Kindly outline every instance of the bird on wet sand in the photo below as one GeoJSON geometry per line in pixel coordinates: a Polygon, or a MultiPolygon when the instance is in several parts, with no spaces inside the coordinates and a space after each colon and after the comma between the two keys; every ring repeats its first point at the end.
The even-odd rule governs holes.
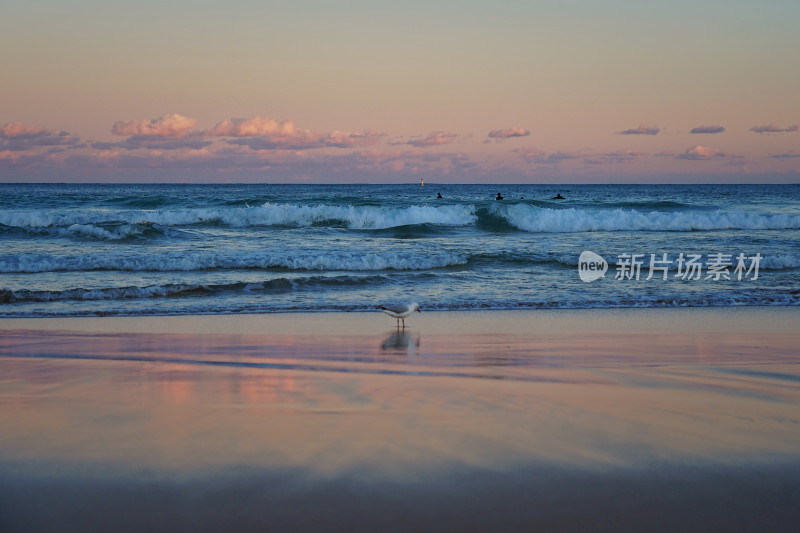
{"type": "Polygon", "coordinates": [[[412,314],[414,311],[421,312],[419,305],[415,302],[410,303],[400,304],[395,304],[387,306],[378,306],[383,312],[392,317],[397,319],[397,327],[400,328],[400,321],[402,320],[403,329],[405,326],[404,319],[412,314]]]}

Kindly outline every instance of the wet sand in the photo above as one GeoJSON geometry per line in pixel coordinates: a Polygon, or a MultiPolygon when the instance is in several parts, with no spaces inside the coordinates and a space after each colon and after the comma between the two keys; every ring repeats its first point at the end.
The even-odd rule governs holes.
{"type": "Polygon", "coordinates": [[[80,319],[3,320],[0,329],[0,531],[453,531],[796,531],[800,509],[800,310],[791,308],[416,313],[400,332],[386,315],[357,313],[80,319]]]}

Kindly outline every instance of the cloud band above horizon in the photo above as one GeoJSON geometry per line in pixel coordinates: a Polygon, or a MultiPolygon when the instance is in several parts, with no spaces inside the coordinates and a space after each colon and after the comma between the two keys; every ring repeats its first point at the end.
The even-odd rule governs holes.
{"type": "MultiPolygon", "coordinates": [[[[280,176],[284,179],[307,178],[353,179],[357,176],[386,179],[403,179],[411,175],[437,176],[442,179],[498,180],[505,176],[515,176],[519,179],[557,179],[561,176],[617,176],[639,172],[639,176],[686,172],[688,165],[670,167],[669,160],[704,161],[704,171],[726,172],[725,167],[737,166],[737,172],[752,172],[751,168],[772,168],[787,175],[800,175],[800,169],[792,146],[780,145],[780,135],[764,142],[778,143],[777,149],[759,158],[735,154],[739,151],[729,146],[711,147],[699,145],[683,150],[674,145],[681,135],[718,134],[727,130],[722,125],[700,125],[683,134],[678,129],[664,141],[661,151],[634,151],[618,142],[615,150],[568,147],[522,146],[510,151],[498,143],[506,139],[530,137],[532,131],[521,128],[491,130],[483,139],[442,129],[401,141],[373,130],[316,132],[298,127],[294,120],[279,120],[260,116],[224,119],[205,129],[198,127],[198,119],[174,113],[151,119],[114,122],[110,133],[126,137],[120,141],[91,140],[72,133],[13,121],[0,128],[0,182],[26,172],[49,176],[69,172],[79,176],[125,173],[137,169],[148,169],[147,175],[162,173],[213,176],[251,175],[280,176]],[[458,140],[459,151],[449,149],[458,140]],[[399,144],[407,149],[386,149],[399,144]]],[[[655,136],[662,130],[659,126],[641,123],[638,127],[623,131],[619,135],[655,136]]],[[[798,130],[796,126],[782,127],[770,125],[751,129],[760,133],[785,133],[798,130]]]]}

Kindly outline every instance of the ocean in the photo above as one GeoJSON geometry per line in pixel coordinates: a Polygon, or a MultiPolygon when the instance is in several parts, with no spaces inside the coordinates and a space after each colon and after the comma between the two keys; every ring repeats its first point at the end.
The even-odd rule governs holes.
{"type": "Polygon", "coordinates": [[[791,306],[800,304],[800,185],[447,185],[414,183],[401,185],[191,185],[0,184],[0,317],[126,316],[371,310],[384,303],[416,300],[423,310],[658,307],[791,306]],[[594,264],[579,264],[582,252],[593,252],[594,264]],[[565,200],[550,199],[560,192],[565,200]]]}

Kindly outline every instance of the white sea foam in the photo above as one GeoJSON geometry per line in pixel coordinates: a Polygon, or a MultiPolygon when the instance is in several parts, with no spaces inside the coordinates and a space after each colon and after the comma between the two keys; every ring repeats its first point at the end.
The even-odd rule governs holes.
{"type": "Polygon", "coordinates": [[[518,201],[511,190],[506,202],[494,202],[484,189],[465,186],[436,202],[417,188],[336,188],[132,187],[80,187],[11,188],[5,208],[0,208],[0,316],[47,316],[221,313],[369,309],[377,293],[394,300],[411,292],[427,309],[716,306],[741,305],[800,305],[800,252],[794,244],[800,231],[800,208],[791,187],[763,187],[741,192],[737,189],[627,188],[573,191],[565,203],[518,201]],[[739,254],[762,256],[758,280],[706,280],[706,266],[712,253],[732,254],[732,272],[739,254]],[[614,280],[622,252],[642,254],[641,278],[647,278],[651,253],[667,253],[672,265],[666,281],[658,271],[650,281],[614,280]],[[586,285],[579,278],[577,261],[584,249],[603,255],[610,265],[605,280],[586,285]],[[702,253],[703,278],[692,282],[676,277],[679,253],[702,253]],[[588,203],[593,197],[625,200],[588,203]]]}
{"type": "MultiPolygon", "coordinates": [[[[35,273],[39,272],[107,270],[126,271],[197,271],[227,269],[277,268],[293,270],[343,271],[421,270],[468,264],[469,255],[449,252],[425,253],[397,252],[364,253],[352,252],[314,252],[297,255],[276,253],[268,254],[219,254],[101,255],[93,256],[83,255],[59,256],[26,254],[0,256],[0,273],[35,273]]],[[[579,257],[566,254],[534,254],[530,256],[501,254],[497,256],[481,254],[470,257],[496,263],[498,268],[509,262],[545,263],[554,262],[569,267],[577,267],[579,257]]],[[[783,254],[779,255],[762,255],[759,265],[760,270],[778,270],[800,268],[800,255],[783,254]]],[[[669,252],[668,257],[672,262],[669,266],[670,270],[677,270],[678,252],[669,252]]],[[[648,268],[651,255],[645,254],[641,259],[643,268],[648,268]]],[[[617,256],[605,254],[610,265],[617,265],[617,256]]],[[[733,265],[739,252],[735,250],[731,253],[733,265]]],[[[747,252],[747,265],[751,262],[752,253],[747,252]]],[[[656,259],[661,260],[661,253],[656,253],[656,259]]]]}
{"type": "MultiPolygon", "coordinates": [[[[266,203],[255,207],[216,208],[200,208],[156,211],[82,212],[43,213],[39,212],[0,212],[0,225],[32,229],[59,227],[99,238],[119,238],[135,230],[135,225],[156,224],[162,226],[180,226],[215,223],[233,227],[339,225],[354,229],[382,229],[415,224],[432,224],[452,226],[468,226],[477,223],[476,207],[472,205],[416,206],[403,207],[369,206],[306,205],[266,203]],[[126,224],[132,226],[105,234],[89,227],[104,224],[126,224]]],[[[490,211],[504,218],[513,226],[526,231],[547,233],[599,231],[699,231],[735,229],[754,230],[800,229],[800,215],[755,213],[742,211],[646,211],[631,209],[599,210],[587,209],[552,209],[523,204],[497,206],[493,204],[490,211]]]]}
{"type": "Polygon", "coordinates": [[[117,240],[142,234],[142,227],[138,225],[125,224],[107,229],[97,226],[85,224],[74,224],[64,229],[59,229],[58,233],[67,236],[82,236],[105,240],[117,240]]]}
{"type": "Polygon", "coordinates": [[[770,215],[738,211],[694,212],[648,212],[625,209],[608,210],[566,209],[551,209],[519,204],[495,208],[497,213],[507,219],[510,224],[525,231],[545,233],[605,231],[683,231],[740,229],[745,230],[768,230],[800,228],[800,215],[784,214],[770,215]]]}
{"type": "Polygon", "coordinates": [[[760,293],[752,292],[734,294],[718,293],[688,294],[684,295],[677,294],[653,296],[647,295],[606,299],[602,298],[568,298],[541,300],[530,300],[523,302],[506,302],[462,301],[440,305],[427,305],[428,310],[489,309],[495,310],[516,309],[592,309],[633,308],[676,308],[754,306],[800,306],[800,294],[789,292],[760,293]]]}
{"type": "MultiPolygon", "coordinates": [[[[783,254],[777,255],[761,254],[759,265],[759,270],[778,270],[800,268],[800,255],[783,254]]],[[[641,269],[648,269],[651,262],[651,255],[655,255],[656,266],[661,267],[662,254],[667,252],[667,260],[672,262],[667,265],[669,270],[677,270],[679,265],[678,260],[681,253],[691,254],[693,250],[676,250],[678,251],[651,253],[644,253],[636,260],[641,261],[641,269]]],[[[568,267],[577,267],[579,255],[547,254],[545,260],[551,260],[568,267]]],[[[738,262],[739,253],[745,253],[745,264],[749,269],[756,252],[749,250],[745,252],[735,249],[724,251],[730,256],[731,265],[730,270],[734,269],[738,262]]],[[[604,259],[611,265],[619,265],[619,256],[612,254],[604,254],[604,259]]],[[[707,254],[700,254],[702,264],[707,264],[710,260],[707,254]]],[[[629,256],[626,261],[631,261],[629,256]]],[[[684,260],[689,256],[685,255],[684,260]]]]}
{"type": "Polygon", "coordinates": [[[163,297],[176,295],[201,288],[197,286],[178,284],[163,286],[133,287],[103,288],[93,289],[76,288],[60,291],[0,290],[0,302],[14,302],[18,301],[39,302],[74,300],[90,301],[95,300],[112,300],[163,297]]]}
{"type": "Polygon", "coordinates": [[[231,226],[308,226],[329,222],[341,221],[348,227],[355,229],[379,229],[418,224],[434,224],[460,226],[473,224],[476,219],[473,207],[455,205],[438,207],[424,206],[413,206],[402,208],[393,208],[368,206],[300,205],[285,204],[281,205],[267,203],[261,206],[247,209],[226,210],[220,214],[220,220],[231,226]]]}
{"type": "Polygon", "coordinates": [[[148,255],[141,254],[88,256],[14,255],[0,256],[0,273],[27,273],[61,271],[113,270],[126,271],[196,271],[218,269],[279,268],[295,270],[354,271],[392,270],[420,270],[465,264],[467,260],[466,255],[444,252],[422,254],[407,252],[360,253],[356,252],[312,252],[300,254],[170,254],[148,255]]]}
{"type": "Polygon", "coordinates": [[[178,210],[149,211],[97,212],[88,213],[70,212],[44,214],[37,212],[12,212],[0,213],[0,224],[18,228],[79,227],[101,224],[121,223],[128,224],[157,224],[163,226],[180,226],[209,223],[219,223],[233,227],[274,226],[288,226],[303,227],[327,223],[338,224],[355,229],[382,229],[415,224],[433,224],[453,226],[471,225],[476,221],[475,208],[467,205],[386,207],[369,206],[303,205],[266,203],[258,207],[228,208],[198,208],[178,210]]]}
{"type": "Polygon", "coordinates": [[[800,267],[800,256],[788,254],[767,256],[762,259],[760,264],[760,268],[769,269],[791,269],[800,267]]]}
{"type": "Polygon", "coordinates": [[[6,212],[0,212],[0,224],[11,227],[26,228],[43,228],[60,225],[69,225],[79,223],[86,223],[86,218],[79,215],[46,213],[41,211],[10,211],[6,212]]]}

